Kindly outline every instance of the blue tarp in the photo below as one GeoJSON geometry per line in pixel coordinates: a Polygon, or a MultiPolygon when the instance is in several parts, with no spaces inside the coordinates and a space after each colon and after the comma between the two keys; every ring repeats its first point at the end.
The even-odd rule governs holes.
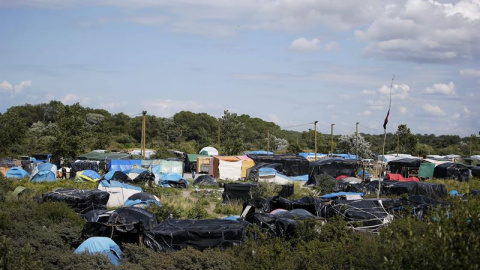
{"type": "Polygon", "coordinates": [[[357,159],[356,155],[352,154],[333,154],[333,157],[337,157],[342,158],[348,160],[355,160],[357,159]]]}
{"type": "Polygon", "coordinates": [[[184,182],[186,187],[188,184],[190,183],[179,174],[175,173],[168,173],[170,174],[166,174],[160,175],[160,177],[159,186],[168,187],[170,187],[172,183],[178,182],[184,182]]]}
{"type": "Polygon", "coordinates": [[[371,177],[371,176],[368,171],[364,170],[362,170],[358,172],[357,174],[361,179],[363,176],[364,171],[365,173],[365,179],[370,179],[371,177]]]}
{"type": "Polygon", "coordinates": [[[90,177],[92,179],[101,179],[101,176],[96,172],[92,170],[84,170],[83,172],[82,170],[82,175],[90,177]]]}
{"type": "Polygon", "coordinates": [[[108,170],[125,171],[131,169],[132,166],[135,165],[141,166],[141,160],[111,160],[108,165],[108,170]]]}
{"type": "Polygon", "coordinates": [[[119,187],[127,189],[132,189],[142,191],[142,188],[135,186],[130,185],[116,181],[109,181],[103,180],[99,182],[99,186],[108,187],[119,187]]]}
{"type": "Polygon", "coordinates": [[[34,175],[30,181],[33,182],[52,182],[56,181],[56,174],[51,171],[40,171],[34,175]]]}
{"type": "Polygon", "coordinates": [[[139,174],[145,171],[149,171],[146,169],[134,168],[136,169],[130,169],[123,171],[124,173],[128,175],[130,173],[135,173],[139,174]]]}
{"type": "Polygon", "coordinates": [[[49,163],[40,163],[38,166],[38,170],[39,172],[42,171],[56,171],[56,165],[49,163]],[[53,168],[55,169],[52,169],[53,168]]]}
{"type": "Polygon", "coordinates": [[[11,167],[6,173],[6,177],[9,178],[23,178],[28,177],[30,176],[28,172],[19,167],[11,167]]]}
{"type": "Polygon", "coordinates": [[[116,171],[117,170],[113,170],[109,171],[106,175],[105,173],[104,178],[106,180],[111,180],[113,176],[116,171]]]}
{"type": "Polygon", "coordinates": [[[269,152],[268,150],[268,152],[264,150],[256,150],[258,151],[253,151],[245,152],[245,155],[271,155],[275,154],[273,152],[269,152]]]}
{"type": "Polygon", "coordinates": [[[107,237],[90,237],[81,244],[74,252],[76,254],[85,253],[94,254],[99,253],[107,257],[113,265],[119,265],[119,261],[122,253],[119,246],[111,239],[107,237]]]}

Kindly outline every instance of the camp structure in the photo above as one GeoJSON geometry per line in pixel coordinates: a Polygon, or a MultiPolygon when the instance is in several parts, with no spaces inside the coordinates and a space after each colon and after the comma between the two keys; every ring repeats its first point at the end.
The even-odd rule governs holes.
{"type": "MultiPolygon", "coordinates": [[[[258,197],[259,192],[258,187],[258,183],[224,183],[224,190],[222,194],[223,203],[228,203],[232,201],[236,201],[245,202],[258,197]]],[[[278,192],[278,196],[287,197],[291,196],[294,192],[294,188],[293,184],[279,185],[271,184],[275,186],[275,191],[278,192]]]]}
{"type": "Polygon", "coordinates": [[[30,179],[31,182],[52,182],[56,181],[56,176],[57,166],[53,164],[49,163],[40,163],[34,170],[30,179]]]}
{"type": "Polygon", "coordinates": [[[390,172],[395,174],[399,174],[407,178],[413,176],[417,176],[421,162],[421,160],[417,158],[401,158],[403,159],[399,159],[393,160],[388,162],[388,167],[390,172]]]}
{"type": "Polygon", "coordinates": [[[320,175],[326,175],[335,178],[342,175],[349,177],[355,177],[355,162],[339,158],[326,158],[316,161],[310,163],[310,169],[309,179],[305,185],[316,185],[316,177],[320,175]]]}
{"type": "Polygon", "coordinates": [[[110,196],[108,192],[98,190],[76,189],[68,189],[60,188],[53,191],[45,193],[42,196],[43,200],[45,201],[64,202],[65,203],[76,212],[83,214],[91,210],[99,210],[105,209],[110,196]]]}
{"type": "Polygon", "coordinates": [[[414,181],[412,182],[417,182],[421,181],[417,177],[413,176],[406,178],[408,177],[403,177],[403,175],[402,174],[388,173],[387,173],[385,177],[386,180],[394,181],[407,182],[414,181]]]}
{"type": "Polygon", "coordinates": [[[236,181],[241,179],[245,179],[247,174],[247,169],[254,166],[254,161],[246,156],[214,156],[212,159],[209,174],[210,175],[217,179],[227,180],[231,180],[236,181]]]}
{"type": "Polygon", "coordinates": [[[136,207],[123,207],[112,211],[103,211],[101,210],[91,211],[85,214],[84,218],[86,222],[82,232],[82,237],[85,238],[100,236],[104,236],[111,237],[115,242],[120,244],[127,243],[141,243],[141,239],[144,231],[153,228],[157,223],[157,219],[154,214],[144,209],[136,207]]]}
{"type": "Polygon", "coordinates": [[[100,168],[105,169],[105,164],[104,160],[102,161],[82,160],[77,160],[73,162],[68,162],[68,166],[66,166],[70,168],[70,178],[74,178],[76,176],[76,172],[87,170],[91,170],[97,172],[98,172],[100,168]]]}
{"type": "Polygon", "coordinates": [[[132,181],[124,172],[112,170],[106,174],[104,175],[104,179],[107,180],[115,180],[121,182],[130,182],[132,181]]]}
{"type": "Polygon", "coordinates": [[[384,180],[381,184],[381,194],[386,195],[401,195],[406,194],[410,196],[415,195],[421,195],[433,198],[438,198],[443,197],[447,195],[446,186],[441,184],[436,184],[424,182],[413,182],[415,181],[406,182],[392,181],[384,180]]]}
{"type": "Polygon", "coordinates": [[[119,207],[123,205],[131,195],[142,192],[141,188],[116,181],[112,180],[109,181],[105,180],[101,180],[99,183],[97,189],[108,192],[110,195],[109,199],[107,203],[107,207],[119,207]]]}
{"type": "Polygon", "coordinates": [[[145,232],[143,242],[145,246],[156,251],[165,251],[178,250],[184,248],[191,247],[199,250],[203,250],[209,248],[225,248],[240,245],[244,239],[249,222],[244,221],[240,221],[213,219],[192,220],[166,219],[151,229],[145,232]]]}
{"type": "Polygon", "coordinates": [[[110,262],[114,265],[119,265],[122,253],[120,247],[111,239],[107,237],[92,237],[84,241],[80,246],[75,249],[74,253],[79,254],[83,253],[92,254],[100,254],[108,258],[110,262]]]}
{"type": "Polygon", "coordinates": [[[102,177],[96,172],[92,170],[84,170],[82,171],[78,171],[76,172],[75,181],[79,181],[80,182],[85,181],[98,182],[102,177]]]}
{"type": "Polygon", "coordinates": [[[169,174],[164,174],[160,175],[160,177],[159,186],[166,187],[185,188],[188,186],[189,182],[179,174],[177,173],[167,173],[169,174]]]}
{"type": "Polygon", "coordinates": [[[198,161],[201,160],[201,161],[204,160],[204,159],[209,161],[210,160],[210,156],[209,155],[191,154],[186,154],[184,161],[185,167],[184,165],[185,171],[186,172],[191,172],[193,167],[196,172],[200,172],[200,170],[198,168],[198,161]]]}
{"type": "Polygon", "coordinates": [[[203,148],[199,151],[200,156],[201,155],[205,155],[212,156],[220,155],[219,154],[218,150],[213,147],[208,146],[203,148]]]}
{"type": "MultiPolygon", "coordinates": [[[[149,170],[153,173],[158,174],[177,173],[183,175],[184,169],[184,165],[183,161],[177,160],[162,160],[111,160],[108,164],[108,171],[112,170],[125,172],[128,175],[129,170],[141,168],[145,170],[149,170]]],[[[135,179],[136,175],[134,177],[130,176],[131,179],[135,179]]]]}
{"type": "Polygon", "coordinates": [[[206,157],[197,157],[196,166],[196,172],[199,173],[209,173],[210,163],[212,159],[210,156],[208,156],[206,157]]]}
{"type": "Polygon", "coordinates": [[[13,167],[7,170],[5,177],[8,178],[18,178],[16,179],[26,178],[30,176],[27,171],[26,171],[19,167],[13,167]]]}
{"type": "Polygon", "coordinates": [[[208,175],[200,175],[194,180],[193,185],[197,186],[199,185],[203,185],[218,186],[218,184],[217,182],[212,176],[208,175]]]}
{"type": "Polygon", "coordinates": [[[308,174],[297,176],[286,176],[279,172],[282,170],[282,165],[279,163],[259,163],[247,169],[247,179],[255,181],[267,182],[272,183],[281,184],[291,184],[298,181],[305,182],[308,180],[308,174]]]}
{"type": "Polygon", "coordinates": [[[262,163],[277,163],[283,166],[277,170],[282,174],[288,176],[296,176],[307,175],[309,172],[309,162],[305,157],[297,155],[248,155],[253,161],[254,159],[255,164],[262,163]]]}
{"type": "Polygon", "coordinates": [[[456,179],[461,182],[462,181],[467,181],[469,180],[470,172],[467,166],[462,164],[449,162],[446,162],[435,167],[433,175],[435,178],[452,179],[456,179]]]}
{"type": "Polygon", "coordinates": [[[160,199],[156,196],[146,192],[140,192],[130,196],[124,204],[124,207],[131,207],[129,206],[136,207],[142,207],[140,208],[147,206],[151,204],[155,204],[156,205],[161,206],[160,199]]]}
{"type": "Polygon", "coordinates": [[[311,162],[319,159],[326,158],[327,156],[327,154],[318,153],[316,154],[313,152],[301,152],[303,153],[298,153],[299,156],[303,156],[304,157],[309,161],[311,162]]]}

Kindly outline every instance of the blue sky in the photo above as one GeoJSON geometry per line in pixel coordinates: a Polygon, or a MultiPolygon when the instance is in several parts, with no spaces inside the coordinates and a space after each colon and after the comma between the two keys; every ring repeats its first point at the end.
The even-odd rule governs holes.
{"type": "Polygon", "coordinates": [[[480,0],[443,1],[425,0],[394,1],[390,0],[342,1],[312,0],[266,0],[262,1],[202,0],[116,0],[79,1],[39,0],[0,0],[0,113],[15,105],[44,103],[54,99],[67,104],[78,102],[84,106],[135,115],[144,110],[156,116],[169,117],[182,110],[201,111],[220,118],[224,110],[272,121],[284,128],[298,131],[313,128],[311,122],[318,121],[319,132],[330,133],[330,123],[335,123],[335,134],[354,133],[356,122],[360,122],[360,132],[375,134],[383,133],[382,123],[389,105],[390,84],[393,77],[391,114],[387,132],[395,132],[398,124],[407,124],[413,133],[455,134],[465,136],[479,133],[480,127],[480,0]]]}

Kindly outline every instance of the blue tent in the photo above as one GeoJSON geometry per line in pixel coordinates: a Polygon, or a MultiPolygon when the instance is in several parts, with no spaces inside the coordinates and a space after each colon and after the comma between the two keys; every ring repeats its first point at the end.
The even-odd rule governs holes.
{"type": "Polygon", "coordinates": [[[137,193],[129,197],[125,203],[124,202],[124,207],[137,206],[143,206],[143,205],[147,206],[151,204],[155,204],[159,206],[161,206],[159,199],[155,196],[151,194],[144,192],[140,192],[142,193],[137,193]]]}
{"type": "Polygon", "coordinates": [[[160,176],[159,186],[168,187],[174,186],[177,187],[184,187],[188,186],[189,182],[180,175],[181,174],[175,173],[170,173],[168,174],[164,174],[160,176]]]}
{"type": "Polygon", "coordinates": [[[111,239],[107,237],[91,237],[84,241],[74,252],[76,254],[85,253],[94,254],[99,253],[107,257],[113,265],[119,265],[119,261],[121,258],[121,251],[119,246],[111,239]]]}
{"type": "Polygon", "coordinates": [[[94,181],[97,181],[102,178],[98,173],[92,170],[83,170],[81,174],[82,175],[90,178],[94,181]]]}
{"type": "Polygon", "coordinates": [[[38,171],[30,180],[30,181],[35,182],[52,182],[56,181],[56,173],[57,169],[56,165],[49,163],[40,163],[35,171],[39,170],[38,171]]]}
{"type": "Polygon", "coordinates": [[[19,167],[11,167],[6,173],[6,177],[9,178],[23,178],[28,177],[30,176],[28,172],[19,167]]]}

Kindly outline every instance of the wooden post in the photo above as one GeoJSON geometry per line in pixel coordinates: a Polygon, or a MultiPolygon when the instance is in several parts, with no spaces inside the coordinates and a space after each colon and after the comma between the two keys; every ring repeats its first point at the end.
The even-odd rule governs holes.
{"type": "Polygon", "coordinates": [[[314,130],[315,134],[314,132],[315,138],[314,136],[315,140],[315,150],[314,148],[315,154],[315,162],[317,159],[317,125],[318,121],[314,121],[314,130]]]}
{"type": "Polygon", "coordinates": [[[330,153],[332,154],[330,154],[333,158],[333,126],[336,125],[332,123],[331,126],[331,151],[330,153]]]}
{"type": "Polygon", "coordinates": [[[143,115],[142,126],[141,143],[141,153],[142,159],[145,159],[146,151],[145,152],[146,140],[146,117],[147,111],[143,111],[142,113],[143,115]]]}

